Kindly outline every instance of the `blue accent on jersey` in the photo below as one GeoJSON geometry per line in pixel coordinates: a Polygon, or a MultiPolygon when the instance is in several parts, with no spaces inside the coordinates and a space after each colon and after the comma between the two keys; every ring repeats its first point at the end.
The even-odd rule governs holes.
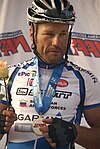
{"type": "Polygon", "coordinates": [[[62,116],[60,112],[55,116],[62,116]]]}
{"type": "MultiPolygon", "coordinates": [[[[53,64],[47,64],[41,60],[39,58],[39,67],[43,68],[47,69],[45,68],[51,69],[55,68],[55,65],[53,64]]],[[[62,59],[61,63],[60,61],[58,65],[64,64],[65,63],[65,59],[62,59]]]]}
{"type": "Polygon", "coordinates": [[[89,109],[95,108],[100,106],[100,104],[93,104],[95,105],[85,106],[84,105],[84,110],[89,109]]]}
{"type": "MultiPolygon", "coordinates": [[[[29,142],[17,143],[9,142],[7,146],[7,149],[34,149],[34,145],[35,141],[27,141],[29,142]]],[[[54,148],[49,145],[47,141],[43,136],[42,138],[41,138],[37,140],[36,149],[54,149],[54,148]]],[[[59,147],[55,148],[56,149],[68,149],[68,146],[64,146],[66,147],[62,147],[58,148],[59,147]]]]}
{"type": "Polygon", "coordinates": [[[80,123],[82,116],[83,109],[84,105],[85,95],[85,87],[84,80],[82,76],[79,72],[80,71],[74,70],[72,66],[67,66],[67,68],[69,71],[73,71],[76,76],[79,80],[79,84],[80,94],[80,99],[81,97],[80,104],[78,106],[77,110],[77,114],[75,122],[79,124],[80,124],[80,123]]]}
{"type": "Polygon", "coordinates": [[[8,104],[7,101],[1,100],[0,99],[0,103],[3,104],[7,105],[8,104]]]}

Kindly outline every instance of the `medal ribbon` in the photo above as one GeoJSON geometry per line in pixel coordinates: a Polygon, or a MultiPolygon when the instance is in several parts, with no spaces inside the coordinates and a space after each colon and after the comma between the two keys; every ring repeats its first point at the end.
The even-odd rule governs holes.
{"type": "Polygon", "coordinates": [[[34,102],[35,110],[36,110],[38,114],[43,114],[48,111],[49,108],[52,100],[55,93],[56,88],[59,80],[62,73],[63,68],[64,64],[59,65],[55,67],[53,72],[51,76],[47,85],[46,90],[42,99],[41,94],[40,84],[39,75],[39,71],[38,62],[38,58],[35,59],[36,71],[36,75],[33,82],[33,94],[34,102]]]}

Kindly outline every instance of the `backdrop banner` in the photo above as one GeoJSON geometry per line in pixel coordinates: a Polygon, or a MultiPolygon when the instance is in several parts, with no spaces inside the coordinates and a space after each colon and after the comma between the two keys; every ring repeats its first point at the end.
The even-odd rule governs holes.
{"type": "MultiPolygon", "coordinates": [[[[85,69],[87,69],[93,72],[98,78],[100,81],[100,28],[99,30],[100,22],[100,0],[88,0],[88,2],[83,0],[68,0],[73,4],[76,14],[76,21],[72,32],[71,49],[70,47],[68,56],[70,61],[72,61],[85,69]]],[[[32,51],[30,47],[31,44],[29,34],[29,30],[27,22],[27,7],[31,5],[32,1],[33,0],[0,0],[0,59],[4,59],[8,61],[8,64],[14,64],[25,61],[26,60],[31,58],[32,56],[32,51]]],[[[0,141],[1,146],[4,146],[4,141],[0,141]]],[[[87,125],[83,119],[82,124],[83,125],[87,125]]],[[[83,149],[83,147],[77,146],[77,149],[83,149]]]]}

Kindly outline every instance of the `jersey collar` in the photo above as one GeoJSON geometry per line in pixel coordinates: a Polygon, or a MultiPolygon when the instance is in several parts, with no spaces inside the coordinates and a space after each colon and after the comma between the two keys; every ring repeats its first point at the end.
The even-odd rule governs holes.
{"type": "MultiPolygon", "coordinates": [[[[44,60],[38,59],[38,63],[39,67],[47,69],[52,69],[56,67],[54,66],[58,66],[57,65],[53,64],[48,64],[43,61],[44,60]]],[[[66,62],[67,61],[63,58],[59,63],[58,65],[59,65],[60,65],[66,62]]]]}

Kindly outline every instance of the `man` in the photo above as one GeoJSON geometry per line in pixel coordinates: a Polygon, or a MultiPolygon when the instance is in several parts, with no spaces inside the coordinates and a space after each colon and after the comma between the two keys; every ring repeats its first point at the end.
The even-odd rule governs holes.
{"type": "Polygon", "coordinates": [[[7,149],[22,149],[20,148],[29,149],[54,149],[52,148],[61,149],[70,149],[74,148],[74,142],[75,142],[88,149],[100,149],[100,115],[99,117],[100,109],[100,91],[99,93],[100,84],[95,76],[91,72],[87,71],[68,61],[67,58],[68,49],[70,44],[71,30],[75,20],[75,14],[72,5],[66,0],[34,0],[31,7],[28,8],[27,13],[28,20],[30,27],[30,38],[33,43],[32,48],[36,56],[30,60],[27,61],[14,67],[9,67],[9,72],[10,80],[12,80],[12,84],[8,87],[9,102],[15,110],[16,114],[12,108],[6,108],[7,104],[6,99],[0,100],[1,115],[0,119],[1,119],[2,124],[0,128],[1,138],[7,132],[9,132],[8,136],[8,140],[7,149]],[[79,125],[81,121],[82,115],[82,111],[86,120],[90,127],[91,128],[87,128],[79,125]],[[17,122],[16,120],[16,115],[17,113],[17,122]]]}

